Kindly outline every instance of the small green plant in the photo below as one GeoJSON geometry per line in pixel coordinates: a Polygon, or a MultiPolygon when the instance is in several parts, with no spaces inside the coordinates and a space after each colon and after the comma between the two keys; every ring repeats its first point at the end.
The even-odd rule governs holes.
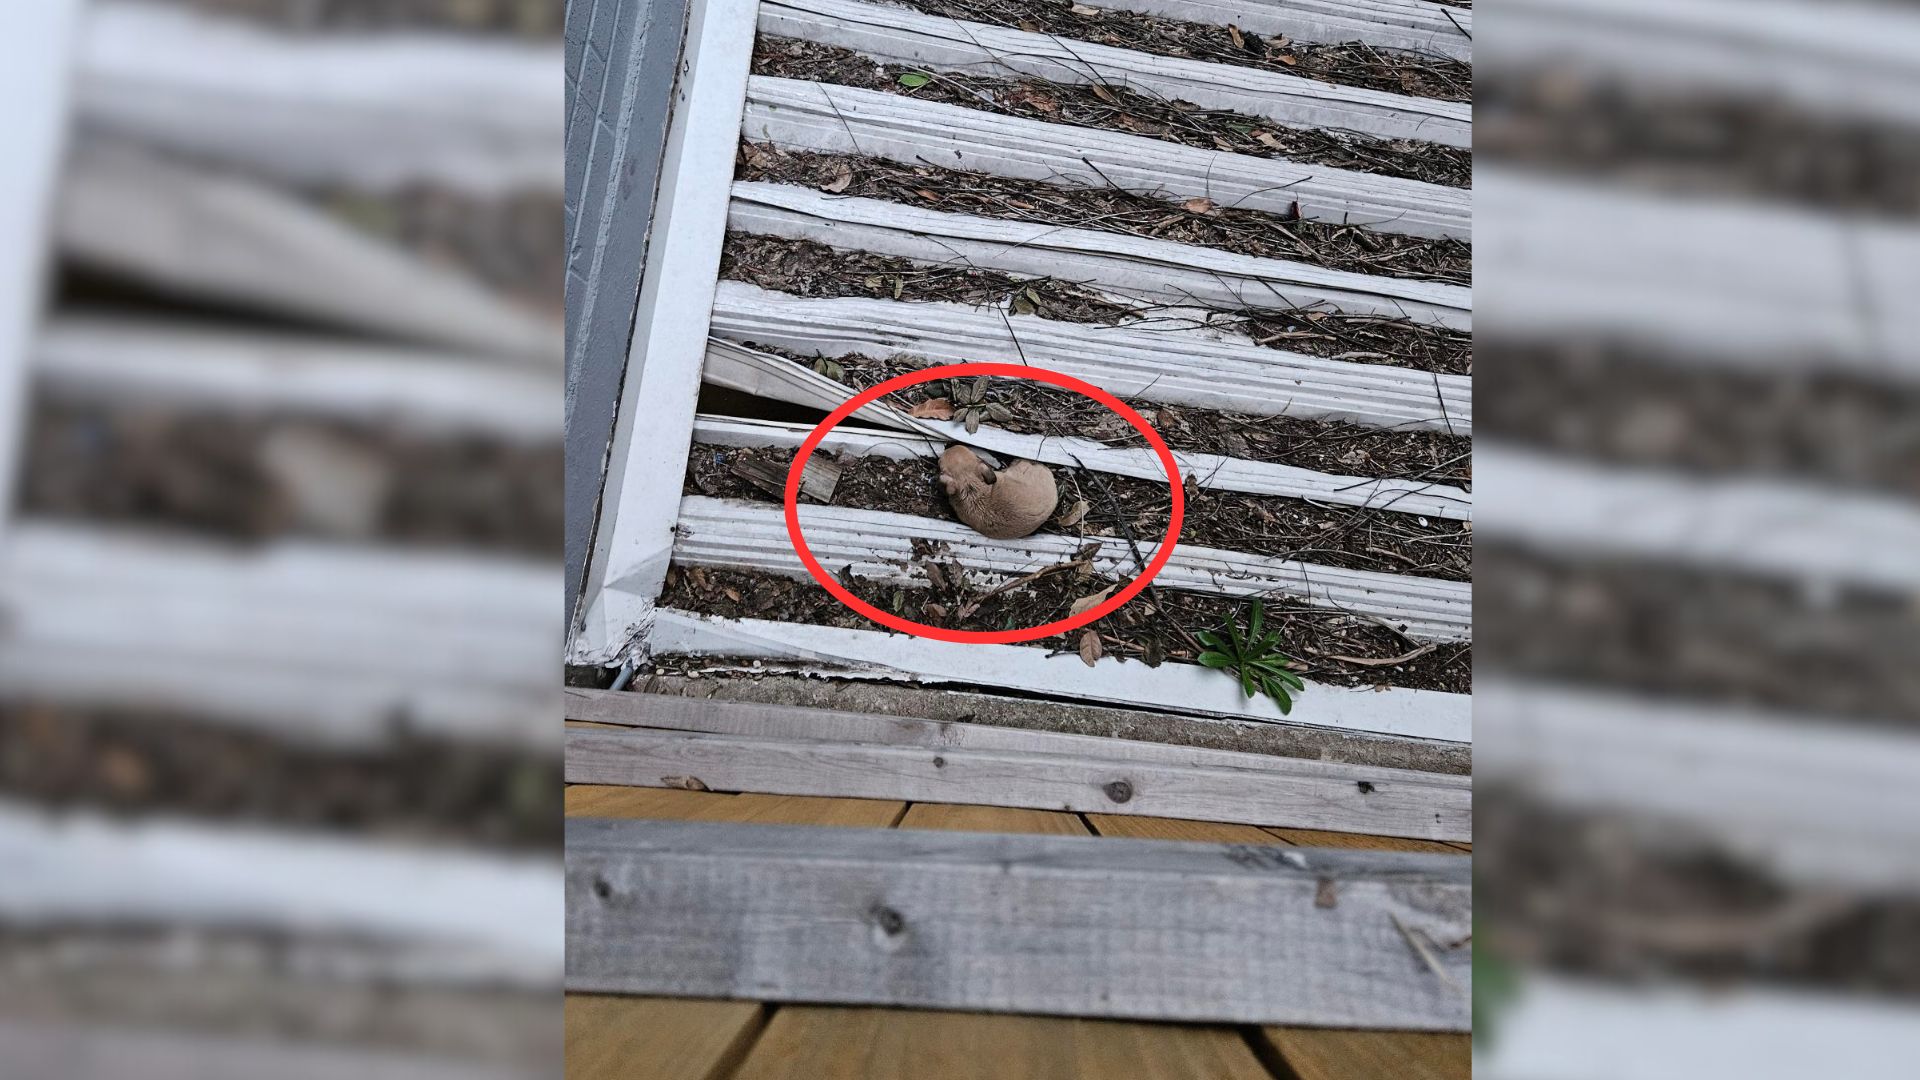
{"type": "Polygon", "coordinates": [[[972,380],[950,380],[952,402],[955,407],[955,418],[963,422],[968,433],[976,433],[984,420],[992,420],[1003,423],[1011,419],[1011,412],[1002,404],[984,402],[989,380],[985,377],[979,377],[972,380]]]}
{"type": "Polygon", "coordinates": [[[1248,698],[1262,692],[1276,703],[1283,715],[1291,713],[1291,693],[1304,691],[1304,683],[1290,670],[1293,660],[1276,649],[1280,634],[1270,631],[1262,635],[1264,616],[1262,603],[1256,598],[1251,604],[1245,631],[1230,620],[1223,628],[1225,632],[1203,631],[1196,636],[1209,649],[1199,656],[1198,661],[1206,667],[1229,672],[1238,678],[1248,698]]]}

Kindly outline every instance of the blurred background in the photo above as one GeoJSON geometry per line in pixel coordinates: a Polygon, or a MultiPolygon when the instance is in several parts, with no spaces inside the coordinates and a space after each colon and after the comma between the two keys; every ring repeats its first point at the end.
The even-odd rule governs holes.
{"type": "MultiPolygon", "coordinates": [[[[563,0],[40,0],[5,5],[0,85],[13,145],[0,162],[0,868],[0,1050],[9,1076],[543,1076],[558,1072],[560,931],[558,739],[563,0]]],[[[1478,1070],[1499,1079],[1912,1074],[1920,1038],[1920,333],[1920,5],[1765,0],[1487,0],[1479,17],[1479,375],[1478,1070]]]]}
{"type": "Polygon", "coordinates": [[[1495,1078],[1913,1076],[1920,1050],[1920,438],[1920,5],[1761,0],[1486,0],[1478,14],[1476,221],[1478,336],[1476,781],[1477,1075],[1495,1078]]]}
{"type": "Polygon", "coordinates": [[[562,0],[30,0],[0,14],[9,151],[0,167],[0,712],[0,1067],[8,1077],[533,1077],[559,1074],[561,920],[558,686],[561,514],[562,0]]]}

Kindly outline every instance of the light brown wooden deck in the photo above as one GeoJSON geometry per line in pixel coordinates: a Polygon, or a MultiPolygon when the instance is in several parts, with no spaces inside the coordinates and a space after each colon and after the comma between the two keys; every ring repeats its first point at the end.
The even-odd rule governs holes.
{"type": "MultiPolygon", "coordinates": [[[[862,1007],[806,1006],[574,994],[566,1001],[567,1077],[571,1080],[1067,1080],[1082,1077],[1152,1080],[1465,1080],[1470,1074],[1469,1036],[1218,1025],[1169,1024],[862,1007]]],[[[575,784],[566,793],[567,815],[1091,835],[1199,841],[1363,847],[1426,851],[1460,851],[1461,847],[1434,842],[1166,819],[875,800],[715,793],[575,784]]]]}

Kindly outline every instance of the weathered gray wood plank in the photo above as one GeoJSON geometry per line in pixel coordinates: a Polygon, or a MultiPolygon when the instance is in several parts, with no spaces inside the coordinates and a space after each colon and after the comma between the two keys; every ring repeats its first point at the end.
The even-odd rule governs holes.
{"type": "Polygon", "coordinates": [[[1424,783],[1420,776],[1360,781],[1318,774],[1328,766],[1310,762],[1298,770],[1253,771],[1107,759],[1080,755],[920,747],[786,737],[761,737],[676,731],[573,728],[567,732],[565,773],[568,782],[954,803],[1155,816],[1442,840],[1471,837],[1471,797],[1468,789],[1424,783]]]}
{"type": "Polygon", "coordinates": [[[1464,1031],[1470,1023],[1470,862],[1466,857],[1044,836],[571,819],[567,824],[568,987],[576,990],[1157,1019],[1464,1031]]]}

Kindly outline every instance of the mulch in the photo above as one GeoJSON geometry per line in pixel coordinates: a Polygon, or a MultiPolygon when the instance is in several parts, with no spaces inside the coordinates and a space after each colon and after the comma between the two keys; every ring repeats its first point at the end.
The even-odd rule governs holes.
{"type": "MultiPolygon", "coordinates": [[[[1186,509],[1180,542],[1187,544],[1346,568],[1462,581],[1471,579],[1471,534],[1461,522],[1417,518],[1403,514],[1314,505],[1300,500],[1208,491],[1188,483],[1184,490],[1186,509]]],[[[1165,533],[1171,503],[1166,484],[1069,468],[1052,469],[1061,494],[1054,521],[1039,531],[1044,534],[1134,538],[1149,551],[1165,533]]],[[[948,521],[957,520],[938,483],[939,467],[933,459],[900,460],[842,455],[838,460],[841,472],[831,505],[890,512],[948,521]]],[[[783,475],[792,459],[791,451],[775,448],[741,449],[695,444],[684,487],[687,493],[776,504],[779,499],[733,474],[733,465],[744,458],[764,462],[783,475]]]]}
{"type": "MultiPolygon", "coordinates": [[[[1297,671],[1308,680],[1355,687],[1392,686],[1471,692],[1471,645],[1444,645],[1399,665],[1372,667],[1347,664],[1333,657],[1392,658],[1414,649],[1399,633],[1372,619],[1271,598],[1266,601],[1266,626],[1279,634],[1279,650],[1298,661],[1297,671]]],[[[1074,601],[1118,583],[1065,569],[986,598],[934,544],[920,555],[920,570],[938,566],[938,583],[906,588],[841,573],[841,581],[856,595],[879,608],[926,624],[966,630],[1005,630],[1065,617],[1074,601]]],[[[1201,648],[1192,635],[1246,618],[1246,601],[1150,587],[1148,592],[1084,630],[1027,644],[1057,652],[1078,652],[1083,633],[1097,634],[1102,656],[1136,659],[1153,666],[1166,662],[1192,663],[1201,648]]],[[[752,618],[855,629],[877,629],[814,583],[766,574],[672,566],[661,606],[725,617],[752,618]]],[[[1314,699],[1311,692],[1296,700],[1294,717],[1310,720],[1314,699]]]]}
{"type": "Polygon", "coordinates": [[[1419,140],[1382,139],[1344,131],[1285,127],[1231,111],[1203,109],[1189,102],[1161,100],[1124,87],[1074,86],[1031,79],[1009,79],[924,71],[910,66],[882,64],[848,49],[797,40],[762,36],[755,44],[753,73],[898,93],[1002,115],[1127,133],[1205,149],[1289,160],[1466,188],[1472,185],[1472,151],[1419,140]],[[929,78],[917,87],[902,84],[903,75],[912,83],[929,78]]]}
{"type": "Polygon", "coordinates": [[[1761,707],[1787,714],[1848,717],[1851,721],[1912,732],[1920,722],[1920,623],[1911,596],[1850,591],[1822,592],[1791,582],[1731,572],[1628,559],[1585,559],[1539,553],[1492,541],[1476,548],[1475,633],[1491,662],[1511,674],[1682,699],[1761,707]]]}
{"type": "Polygon", "coordinates": [[[1707,839],[1664,824],[1657,828],[1609,813],[1566,811],[1511,788],[1490,786],[1475,791],[1476,920],[1488,930],[1496,952],[1508,963],[1617,980],[1687,979],[1712,983],[1759,982],[1834,989],[1854,993],[1911,995],[1920,991],[1920,904],[1908,898],[1822,895],[1777,880],[1762,867],[1734,856],[1707,839]]]}
{"type": "Polygon", "coordinates": [[[1789,201],[1817,207],[1912,217],[1920,212],[1920,186],[1911,181],[1920,171],[1920,130],[1895,124],[1800,110],[1781,100],[1713,94],[1692,86],[1679,93],[1653,86],[1587,78],[1557,69],[1504,73],[1483,79],[1475,112],[1475,145],[1492,160],[1571,173],[1585,179],[1608,177],[1675,192],[1789,201]]]}
{"type": "Polygon", "coordinates": [[[1766,473],[1831,485],[1920,498],[1920,390],[1834,371],[1754,372],[1692,364],[1625,343],[1489,341],[1483,345],[1493,376],[1482,380],[1474,401],[1481,430],[1519,444],[1542,447],[1585,459],[1639,466],[1674,467],[1705,474],[1766,473]]]}
{"type": "Polygon", "coordinates": [[[214,14],[243,18],[290,30],[330,32],[415,29],[429,29],[491,34],[511,34],[530,38],[557,39],[564,28],[565,0],[160,0],[165,3],[192,8],[214,14]]]}
{"type": "Polygon", "coordinates": [[[561,840],[561,782],[553,756],[398,733],[390,745],[377,749],[345,749],[295,744],[246,729],[142,710],[93,710],[24,704],[0,704],[0,792],[11,798],[57,808],[85,807],[125,814],[163,813],[290,826],[361,831],[392,838],[554,850],[561,840]]]}
{"type": "Polygon", "coordinates": [[[876,157],[798,151],[742,141],[735,179],[800,185],[851,197],[875,198],[953,213],[1088,229],[1189,244],[1258,257],[1304,262],[1330,269],[1389,277],[1436,280],[1464,285],[1472,282],[1472,250],[1469,243],[1449,238],[1421,238],[1352,226],[1302,220],[1296,211],[1289,216],[1219,205],[1204,197],[1180,201],[1112,186],[1068,188],[1046,183],[922,165],[905,166],[876,157]]]}
{"type": "Polygon", "coordinates": [[[1472,101],[1474,76],[1470,63],[1414,51],[1378,48],[1361,43],[1325,44],[1294,42],[1285,36],[1265,37],[1237,28],[1163,18],[1135,12],[1049,0],[882,0],[931,14],[1127,49],[1153,55],[1201,60],[1310,78],[1328,83],[1459,102],[1472,101]]]}
{"type": "Polygon", "coordinates": [[[1187,316],[1150,309],[1146,312],[1111,301],[1081,284],[1049,277],[1023,278],[960,264],[930,264],[854,250],[838,250],[813,241],[729,232],[723,248],[719,277],[793,295],[814,298],[857,297],[1001,307],[1067,322],[1125,324],[1143,328],[1191,328],[1200,325],[1240,332],[1258,345],[1311,355],[1454,374],[1472,374],[1472,334],[1413,323],[1410,319],[1336,313],[1318,308],[1209,313],[1203,325],[1187,316]]]}
{"type": "Polygon", "coordinates": [[[473,435],[411,433],[386,425],[286,416],[238,415],[218,410],[80,402],[49,397],[32,408],[19,498],[24,512],[53,517],[155,526],[210,537],[252,542],[295,536],[451,547],[549,557],[558,552],[563,525],[561,447],[557,442],[525,444],[473,435]],[[341,470],[346,485],[370,484],[372,494],[343,497],[370,501],[365,514],[318,513],[300,496],[282,455],[323,456],[341,470]]]}

